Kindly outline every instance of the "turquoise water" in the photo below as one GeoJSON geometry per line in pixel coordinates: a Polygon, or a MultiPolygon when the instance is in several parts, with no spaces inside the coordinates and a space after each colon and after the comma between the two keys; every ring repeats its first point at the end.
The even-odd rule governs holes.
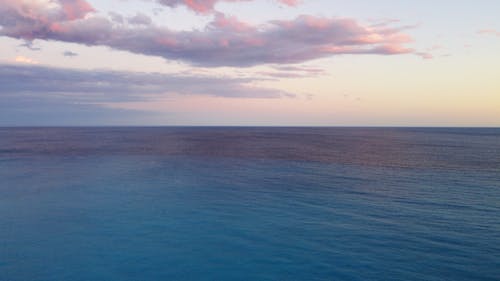
{"type": "Polygon", "coordinates": [[[440,280],[500,280],[500,129],[340,128],[4,128],[0,130],[0,280],[440,280]]]}

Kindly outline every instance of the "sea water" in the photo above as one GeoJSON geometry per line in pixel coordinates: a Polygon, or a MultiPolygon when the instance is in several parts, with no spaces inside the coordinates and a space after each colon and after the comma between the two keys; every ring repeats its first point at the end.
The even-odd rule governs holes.
{"type": "Polygon", "coordinates": [[[500,129],[418,128],[228,128],[206,127],[110,128],[0,128],[0,280],[287,280],[500,280],[500,129]]]}

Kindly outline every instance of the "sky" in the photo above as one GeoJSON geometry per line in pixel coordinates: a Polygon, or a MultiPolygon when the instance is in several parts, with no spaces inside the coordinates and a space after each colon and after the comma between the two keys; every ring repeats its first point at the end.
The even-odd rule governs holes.
{"type": "Polygon", "coordinates": [[[495,0],[463,1],[442,0],[438,1],[381,0],[377,1],[296,0],[0,0],[0,126],[96,126],[119,125],[150,126],[388,126],[500,126],[500,2],[495,0]]]}

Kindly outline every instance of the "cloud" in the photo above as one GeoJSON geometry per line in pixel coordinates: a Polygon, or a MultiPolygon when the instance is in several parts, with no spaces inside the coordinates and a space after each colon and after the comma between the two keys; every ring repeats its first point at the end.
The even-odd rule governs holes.
{"type": "Polygon", "coordinates": [[[500,31],[492,29],[481,29],[483,30],[479,30],[477,33],[481,35],[492,35],[498,37],[500,37],[500,31]]]}
{"type": "Polygon", "coordinates": [[[427,52],[416,52],[415,54],[421,57],[422,59],[427,60],[433,59],[434,57],[431,53],[427,52]]]}
{"type": "Polygon", "coordinates": [[[4,16],[0,20],[1,24],[14,20],[13,24],[20,23],[20,24],[28,22],[43,24],[49,24],[56,21],[73,20],[82,18],[89,13],[96,11],[89,3],[84,0],[56,0],[52,1],[46,0],[2,0],[2,4],[0,7],[0,12],[4,16]]]}
{"type": "Polygon", "coordinates": [[[257,87],[252,84],[257,79],[245,78],[218,77],[203,75],[189,75],[131,72],[103,70],[81,70],[35,66],[0,64],[0,95],[11,98],[30,97],[64,100],[97,104],[103,102],[141,101],[151,99],[159,95],[171,93],[190,95],[204,95],[225,97],[268,98],[293,97],[292,93],[266,88],[257,87]]]}
{"type": "Polygon", "coordinates": [[[112,22],[119,23],[117,24],[122,24],[124,23],[124,19],[123,16],[118,13],[114,12],[109,12],[108,14],[110,17],[112,22]]]}
{"type": "Polygon", "coordinates": [[[150,17],[142,13],[137,13],[135,16],[128,18],[128,22],[129,24],[138,25],[148,25],[152,24],[152,21],[150,17]]]}
{"type": "MultiPolygon", "coordinates": [[[[0,9],[0,35],[27,40],[39,39],[78,43],[90,46],[107,46],[115,49],[129,51],[134,53],[161,57],[171,60],[178,60],[201,66],[213,67],[222,66],[244,67],[262,64],[283,64],[300,63],[316,59],[345,54],[367,54],[388,55],[413,53],[422,55],[405,46],[413,40],[402,32],[402,28],[393,28],[386,25],[380,26],[366,26],[353,19],[345,18],[327,18],[303,15],[291,20],[271,21],[261,25],[252,25],[241,21],[236,18],[216,12],[213,20],[203,30],[185,31],[175,31],[149,23],[149,20],[139,14],[128,21],[139,25],[130,26],[116,23],[116,15],[113,21],[93,14],[94,9],[83,0],[75,1],[8,1],[0,9]],[[41,2],[50,4],[40,5],[41,2]]],[[[191,1],[188,3],[208,5],[217,1],[191,1]]],[[[185,1],[165,1],[165,4],[173,4],[185,1]]],[[[295,0],[287,3],[294,4],[295,0]]]]}
{"type": "Polygon", "coordinates": [[[14,62],[18,63],[27,64],[37,64],[39,63],[35,60],[24,56],[17,56],[14,58],[14,62]]]}
{"type": "Polygon", "coordinates": [[[289,66],[276,66],[273,68],[279,71],[292,72],[300,72],[309,74],[314,75],[320,75],[325,74],[325,71],[323,69],[315,67],[303,66],[293,66],[287,65],[289,66]]]}
{"type": "MultiPolygon", "coordinates": [[[[214,7],[217,2],[248,2],[254,0],[156,0],[159,4],[173,8],[179,6],[184,6],[198,13],[209,13],[214,12],[214,7]]],[[[288,6],[296,6],[299,1],[297,0],[275,0],[279,3],[284,4],[288,6]]]]}
{"type": "Polygon", "coordinates": [[[69,57],[73,57],[78,56],[78,54],[74,52],[70,51],[66,50],[68,51],[64,51],[63,54],[63,56],[69,57]]]}
{"type": "Polygon", "coordinates": [[[36,47],[32,41],[27,41],[23,43],[18,46],[23,47],[24,47],[32,51],[40,51],[41,49],[40,47],[36,47]]]}
{"type": "MultiPolygon", "coordinates": [[[[242,78],[219,77],[202,75],[189,75],[131,72],[125,72],[105,70],[79,70],[30,65],[0,64],[0,120],[0,124],[8,125],[15,124],[72,124],[95,124],[99,123],[128,124],[134,124],[140,120],[152,120],[160,115],[164,116],[166,112],[128,110],[121,108],[128,103],[141,102],[154,102],[169,96],[188,95],[203,95],[232,98],[287,98],[296,97],[293,93],[255,86],[256,79],[242,78]]],[[[165,110],[175,111],[175,107],[171,109],[166,108],[165,110]]]]}
{"type": "Polygon", "coordinates": [[[301,78],[314,77],[326,74],[325,70],[319,68],[304,66],[296,66],[288,65],[286,66],[276,66],[272,67],[275,71],[266,71],[258,72],[258,74],[275,78],[301,78]]]}

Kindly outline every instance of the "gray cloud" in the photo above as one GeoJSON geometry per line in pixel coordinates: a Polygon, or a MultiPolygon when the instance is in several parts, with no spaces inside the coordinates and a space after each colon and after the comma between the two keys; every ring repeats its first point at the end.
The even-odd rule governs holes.
{"type": "Polygon", "coordinates": [[[284,66],[274,66],[273,68],[275,71],[260,72],[259,74],[272,77],[279,78],[297,78],[314,77],[326,74],[325,70],[318,68],[314,67],[290,65],[284,66]]]}
{"type": "Polygon", "coordinates": [[[137,13],[135,16],[128,18],[128,22],[129,24],[138,25],[151,25],[152,23],[152,21],[150,17],[142,13],[137,13]]]}
{"type": "MultiPolygon", "coordinates": [[[[160,114],[156,112],[150,112],[109,108],[109,104],[143,101],[152,101],[170,93],[189,95],[205,95],[235,98],[241,97],[252,98],[273,98],[294,97],[294,94],[278,90],[253,86],[254,79],[188,75],[171,75],[156,73],[124,72],[105,70],[95,70],[91,71],[28,65],[18,65],[0,64],[0,121],[0,125],[18,125],[23,124],[36,125],[115,124],[139,124],[141,120],[160,120],[160,114]]],[[[171,111],[176,109],[165,109],[171,111]]]]}
{"type": "Polygon", "coordinates": [[[152,95],[173,93],[191,95],[205,95],[227,97],[267,98],[293,97],[293,94],[278,90],[256,87],[251,84],[257,80],[248,78],[238,78],[169,74],[113,71],[107,70],[82,70],[55,68],[40,66],[8,65],[0,65],[0,94],[3,100],[7,97],[13,99],[24,97],[34,98],[66,100],[73,102],[99,103],[106,102],[140,101],[150,99],[152,95]]]}
{"type": "Polygon", "coordinates": [[[73,57],[78,56],[78,54],[74,52],[68,50],[63,52],[63,56],[69,57],[73,57]]]}
{"type": "Polygon", "coordinates": [[[32,51],[40,51],[41,49],[40,47],[36,47],[32,41],[26,41],[18,46],[23,47],[24,47],[32,51]]]}
{"type": "Polygon", "coordinates": [[[109,12],[108,14],[111,20],[112,21],[119,24],[123,24],[124,23],[124,19],[123,16],[115,12],[109,12]]]}

